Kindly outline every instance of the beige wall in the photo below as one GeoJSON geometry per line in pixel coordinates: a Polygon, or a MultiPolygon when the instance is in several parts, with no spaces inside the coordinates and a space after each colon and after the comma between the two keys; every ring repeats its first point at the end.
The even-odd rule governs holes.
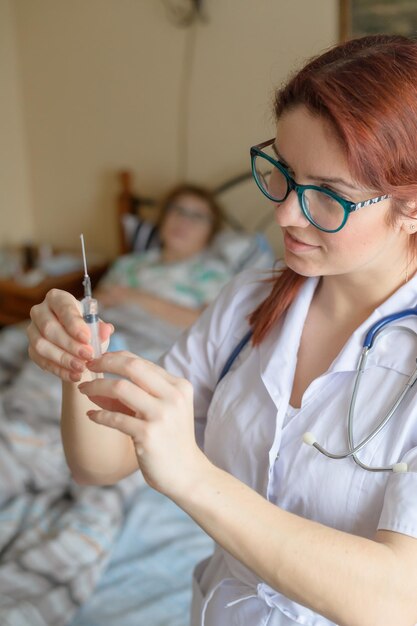
{"type": "Polygon", "coordinates": [[[15,28],[10,0],[0,0],[0,144],[0,245],[11,244],[31,239],[34,235],[32,197],[30,191],[26,139],[24,128],[22,102],[22,95],[20,89],[15,28]]]}
{"type": "MultiPolygon", "coordinates": [[[[9,94],[17,117],[23,102],[24,116],[8,136],[8,143],[20,146],[15,154],[10,195],[17,206],[24,207],[25,222],[38,241],[76,248],[82,230],[89,248],[114,254],[116,241],[113,199],[116,189],[115,171],[123,167],[133,168],[140,191],[146,194],[160,194],[181,177],[214,185],[248,167],[248,147],[271,134],[273,126],[269,108],[273,88],[304,59],[337,40],[337,0],[205,0],[207,21],[190,28],[177,28],[169,20],[165,2],[155,0],[0,0],[10,49],[18,51],[18,72],[13,57],[7,62],[9,94]],[[27,181],[26,162],[30,168],[31,184],[27,181]],[[27,162],[21,148],[26,140],[27,162]]],[[[15,225],[12,211],[6,214],[6,231],[15,225]]],[[[2,141],[0,160],[7,164],[7,151],[2,141]]]]}

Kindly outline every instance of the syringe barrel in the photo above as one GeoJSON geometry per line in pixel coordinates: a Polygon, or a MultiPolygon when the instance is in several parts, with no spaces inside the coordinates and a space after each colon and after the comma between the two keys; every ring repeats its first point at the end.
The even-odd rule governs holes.
{"type": "Polygon", "coordinates": [[[84,297],[87,298],[87,297],[91,298],[92,293],[90,277],[86,274],[85,274],[82,282],[84,289],[84,297]]]}
{"type": "Polygon", "coordinates": [[[88,297],[82,300],[83,312],[83,319],[89,326],[91,334],[91,338],[90,343],[93,348],[93,355],[95,359],[102,355],[101,348],[101,344],[99,334],[99,327],[98,304],[96,299],[88,297]]]}
{"type": "Polygon", "coordinates": [[[97,300],[91,297],[84,297],[81,302],[83,309],[83,317],[87,323],[93,323],[98,321],[98,304],[97,300]]]}

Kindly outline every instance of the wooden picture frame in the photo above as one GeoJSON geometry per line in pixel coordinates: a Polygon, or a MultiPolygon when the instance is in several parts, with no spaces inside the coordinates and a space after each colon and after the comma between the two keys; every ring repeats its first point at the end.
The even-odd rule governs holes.
{"type": "Polygon", "coordinates": [[[351,0],[339,0],[339,37],[340,41],[345,41],[351,38],[351,0]]]}
{"type": "Polygon", "coordinates": [[[411,2],[407,0],[339,0],[339,35],[341,42],[352,38],[370,34],[385,33],[405,35],[417,39],[417,2],[411,2]]]}

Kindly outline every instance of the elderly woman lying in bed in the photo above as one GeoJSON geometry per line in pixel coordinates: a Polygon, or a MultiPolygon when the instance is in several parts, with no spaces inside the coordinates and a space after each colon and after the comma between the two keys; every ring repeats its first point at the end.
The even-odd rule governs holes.
{"type": "Polygon", "coordinates": [[[192,185],[181,185],[172,190],[166,197],[161,206],[158,224],[160,247],[140,253],[132,253],[119,258],[99,285],[96,295],[103,306],[114,306],[114,304],[131,303],[137,304],[150,313],[175,325],[183,327],[190,325],[198,316],[203,309],[217,294],[219,290],[231,277],[231,271],[224,262],[213,257],[208,247],[217,232],[221,229],[223,220],[221,209],[212,195],[203,188],[192,185]]]}
{"type": "Polygon", "coordinates": [[[204,188],[194,185],[181,185],[170,191],[161,204],[158,222],[156,226],[157,238],[153,237],[154,247],[145,251],[130,253],[117,259],[99,285],[95,293],[103,310],[102,315],[105,320],[113,323],[118,332],[113,338],[110,349],[128,349],[154,361],[171,345],[182,330],[193,323],[208,304],[216,297],[220,290],[239,269],[236,262],[238,256],[246,256],[247,265],[254,265],[256,254],[261,265],[267,266],[273,262],[272,251],[253,252],[254,238],[223,233],[218,234],[223,225],[223,217],[221,209],[214,197],[204,188]]]}

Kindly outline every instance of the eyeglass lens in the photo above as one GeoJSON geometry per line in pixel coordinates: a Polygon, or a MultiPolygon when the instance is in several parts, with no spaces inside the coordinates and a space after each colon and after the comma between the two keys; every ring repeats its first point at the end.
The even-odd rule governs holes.
{"type": "MultiPolygon", "coordinates": [[[[309,220],[314,224],[325,230],[331,231],[336,230],[343,224],[345,217],[345,212],[344,208],[337,200],[323,192],[312,189],[305,189],[302,193],[303,212],[309,220]]],[[[254,171],[258,183],[266,195],[276,202],[282,202],[285,198],[289,189],[290,184],[284,173],[266,159],[260,156],[255,156],[254,163],[254,171]]]]}
{"type": "Polygon", "coordinates": [[[185,218],[193,222],[198,223],[203,223],[212,222],[213,218],[209,213],[202,213],[182,206],[177,204],[173,204],[169,206],[169,211],[174,214],[185,218]]]}

